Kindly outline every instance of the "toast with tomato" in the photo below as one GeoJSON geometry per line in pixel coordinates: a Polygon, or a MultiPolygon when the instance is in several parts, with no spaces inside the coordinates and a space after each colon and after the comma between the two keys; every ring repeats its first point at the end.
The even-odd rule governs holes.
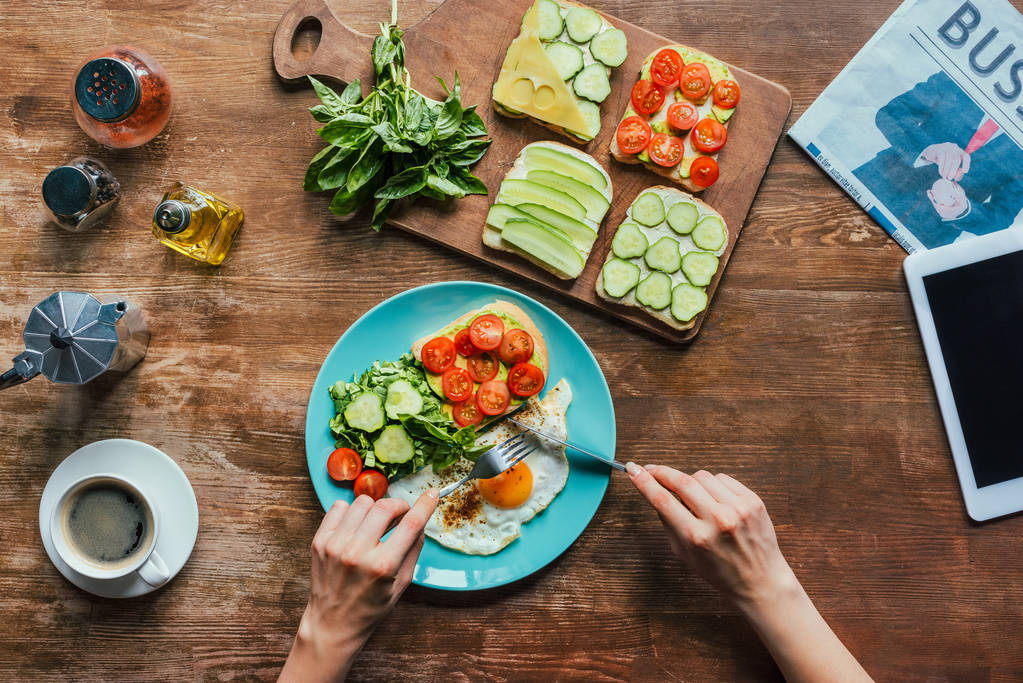
{"type": "Polygon", "coordinates": [[[541,391],[546,382],[549,366],[547,348],[542,335],[532,320],[520,307],[505,301],[496,301],[466,313],[447,325],[413,343],[411,349],[413,356],[422,362],[430,388],[444,401],[444,408],[461,427],[470,424],[478,425],[502,415],[541,391]]]}
{"type": "Polygon", "coordinates": [[[640,163],[659,175],[694,192],[699,192],[714,184],[719,177],[718,154],[727,142],[727,128],[736,110],[740,97],[740,88],[727,66],[711,56],[683,45],[670,45],[647,56],[630,96],[630,101],[610,145],[611,156],[623,163],[640,163]]]}

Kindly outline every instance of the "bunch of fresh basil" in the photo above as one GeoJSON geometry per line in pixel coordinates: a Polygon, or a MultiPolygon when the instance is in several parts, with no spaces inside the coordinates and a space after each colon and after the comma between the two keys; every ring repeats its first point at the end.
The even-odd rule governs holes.
{"type": "Polygon", "coordinates": [[[311,160],[303,185],[306,191],[337,190],[329,207],[334,214],[348,215],[375,198],[372,226],[378,231],[398,199],[422,196],[440,200],[450,197],[460,198],[468,194],[487,194],[486,186],[469,171],[492,144],[483,121],[473,107],[462,108],[460,83],[457,75],[450,91],[442,79],[438,78],[448,97],[442,102],[430,99],[410,87],[410,76],[404,65],[403,31],[396,26],[396,1],[392,7],[392,23],[381,25],[381,35],[375,38],[371,53],[375,74],[375,86],[365,98],[361,98],[361,83],[357,80],[349,84],[340,95],[315,79],[310,80],[322,103],[310,109],[314,118],[325,125],[316,132],[330,144],[311,160]]]}

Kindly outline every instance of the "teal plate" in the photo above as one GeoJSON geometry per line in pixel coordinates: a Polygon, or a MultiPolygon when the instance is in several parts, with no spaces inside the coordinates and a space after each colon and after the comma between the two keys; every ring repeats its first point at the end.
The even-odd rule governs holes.
{"type": "MultiPolygon", "coordinates": [[[[594,356],[576,332],[552,310],[530,298],[506,288],[489,284],[457,281],[436,283],[408,290],[381,303],[362,316],[342,335],[322,364],[311,393],[307,411],[305,435],[307,460],[314,489],[325,511],[338,499],[353,500],[352,488],[336,484],[326,474],[326,461],[335,446],[328,424],[335,412],[327,390],[337,380],[352,377],[379,359],[393,359],[408,351],[413,341],[444,326],[469,311],[499,299],[520,306],[531,317],[547,343],[550,365],[547,387],[552,387],[563,377],[567,379],[575,396],[567,414],[568,438],[582,447],[613,458],[616,439],[614,410],[607,383],[594,356]]],[[[413,582],[421,586],[449,590],[481,590],[520,580],[552,562],[578,538],[596,512],[608,486],[610,467],[569,451],[570,473],[565,488],[544,511],[522,526],[521,536],[495,555],[475,556],[452,551],[428,538],[415,570],[413,582]]]]}

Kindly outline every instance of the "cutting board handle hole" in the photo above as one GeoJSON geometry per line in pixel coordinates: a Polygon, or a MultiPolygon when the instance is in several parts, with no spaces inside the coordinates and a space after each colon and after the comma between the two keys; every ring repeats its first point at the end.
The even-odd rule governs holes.
{"type": "Polygon", "coordinates": [[[319,45],[322,36],[323,26],[318,18],[310,16],[303,19],[294,32],[290,47],[292,55],[298,63],[306,61],[314,55],[319,45]]]}

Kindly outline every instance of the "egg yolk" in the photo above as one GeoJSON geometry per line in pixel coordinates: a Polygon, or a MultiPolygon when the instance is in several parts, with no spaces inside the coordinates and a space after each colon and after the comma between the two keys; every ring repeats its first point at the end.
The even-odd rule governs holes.
{"type": "Polygon", "coordinates": [[[524,462],[520,462],[510,469],[493,478],[477,480],[478,489],[484,500],[499,508],[512,508],[520,506],[529,498],[533,487],[533,478],[530,468],[524,462]]]}

